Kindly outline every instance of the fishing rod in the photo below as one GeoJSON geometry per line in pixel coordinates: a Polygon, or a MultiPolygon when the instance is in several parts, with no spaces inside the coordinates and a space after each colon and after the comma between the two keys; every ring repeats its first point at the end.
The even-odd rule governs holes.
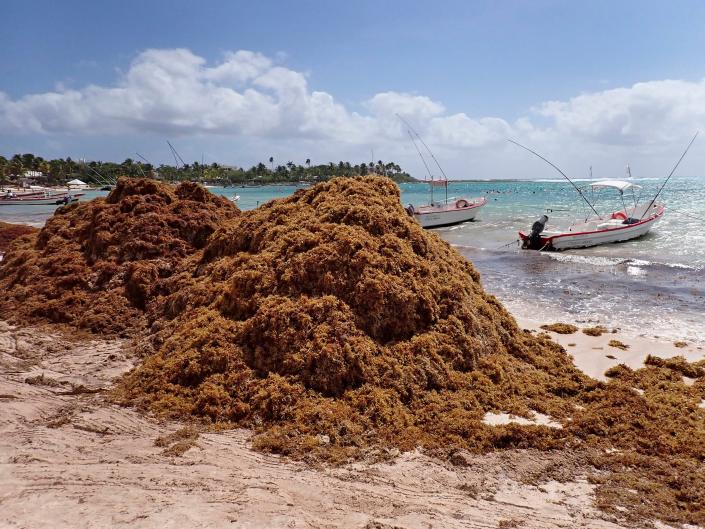
{"type": "Polygon", "coordinates": [[[108,179],[106,183],[106,181],[105,177],[103,175],[86,163],[85,159],[81,159],[81,165],[89,170],[94,172],[98,177],[97,179],[94,175],[94,177],[98,182],[100,184],[104,186],[107,185],[112,185],[108,179]]]}
{"type": "Polygon", "coordinates": [[[408,122],[397,113],[396,115],[416,136],[428,152],[436,164],[446,181],[448,181],[448,177],[443,170],[435,156],[427,145],[418,133],[408,122]]]}
{"type": "Polygon", "coordinates": [[[173,147],[167,139],[167,143],[169,147],[173,157],[175,161],[175,164],[177,171],[179,167],[179,162],[177,156],[173,147]]]}
{"type": "MultiPolygon", "coordinates": [[[[148,164],[153,167],[154,167],[153,164],[138,152],[135,152],[136,155],[143,160],[148,164]]],[[[142,169],[140,163],[140,170],[145,178],[146,176],[146,175],[142,169]]],[[[151,171],[150,174],[151,176],[151,171]]]]}
{"type": "Polygon", "coordinates": [[[167,140],[167,144],[168,144],[171,150],[175,160],[178,170],[178,165],[179,161],[181,162],[182,166],[186,166],[186,164],[178,152],[172,144],[167,140]],[[177,159],[178,156],[178,161],[177,159]]]}
{"type": "Polygon", "coordinates": [[[154,166],[153,165],[153,164],[138,152],[135,152],[136,155],[150,165],[154,166]]]}
{"type": "Polygon", "coordinates": [[[416,143],[410,130],[407,129],[407,132],[411,140],[425,167],[427,171],[428,175],[431,180],[433,179],[430,169],[426,161],[418,147],[416,143]]]}
{"type": "Polygon", "coordinates": [[[578,193],[585,201],[596,215],[601,218],[600,214],[596,211],[594,207],[576,184],[559,168],[541,155],[527,147],[513,140],[508,139],[508,141],[524,149],[533,154],[547,163],[559,172],[575,189],[578,193]]]}
{"type": "Polygon", "coordinates": [[[664,188],[674,173],[681,162],[684,158],[697,137],[699,133],[697,130],[695,134],[683,153],[677,162],[664,182],[659,189],[656,194],[642,214],[639,220],[643,219],[644,215],[649,211],[664,188]]]}
{"type": "MultiPolygon", "coordinates": [[[[445,186],[445,196],[446,204],[448,201],[448,178],[440,164],[433,153],[415,129],[405,120],[397,113],[396,115],[403,123],[407,125],[408,129],[413,132],[428,152],[434,161],[444,178],[445,186]]],[[[431,188],[431,193],[433,193],[433,181],[431,181],[431,188]]]]}

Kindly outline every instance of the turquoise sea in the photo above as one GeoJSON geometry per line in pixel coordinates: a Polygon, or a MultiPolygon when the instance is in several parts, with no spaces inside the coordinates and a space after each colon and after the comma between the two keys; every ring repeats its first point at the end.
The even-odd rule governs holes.
{"type": "MultiPolygon", "coordinates": [[[[666,214],[648,235],[638,240],[592,248],[555,253],[518,250],[517,230],[526,229],[542,214],[549,215],[549,227],[567,227],[571,222],[587,215],[588,209],[568,182],[561,180],[456,182],[449,185],[449,196],[485,196],[488,200],[477,221],[434,231],[468,257],[481,272],[485,288],[500,298],[516,316],[549,322],[563,319],[616,326],[635,334],[705,342],[705,177],[673,177],[658,200],[666,204],[666,214]]],[[[240,195],[239,206],[243,209],[252,209],[269,200],[288,196],[301,187],[281,186],[210,188],[212,192],[227,196],[240,195]]],[[[41,226],[55,208],[40,206],[0,206],[0,220],[26,223],[41,226]]],[[[430,199],[429,187],[422,183],[400,184],[402,203],[422,204],[430,199]]],[[[617,193],[606,189],[594,197],[599,212],[610,212],[623,207],[617,193]]],[[[659,178],[632,180],[639,185],[642,200],[650,200],[663,181],[659,178]]],[[[106,194],[90,190],[83,199],[106,194]]],[[[444,198],[444,190],[435,189],[436,198],[444,198]]],[[[576,180],[579,186],[588,185],[588,180],[576,180]]],[[[632,200],[629,190],[624,199],[632,200]]]]}

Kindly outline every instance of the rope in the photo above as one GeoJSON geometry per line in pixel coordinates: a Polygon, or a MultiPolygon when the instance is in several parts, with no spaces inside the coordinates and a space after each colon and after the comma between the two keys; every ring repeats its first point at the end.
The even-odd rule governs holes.
{"type": "Polygon", "coordinates": [[[684,213],[671,207],[670,206],[667,210],[667,211],[672,212],[674,212],[689,218],[703,222],[705,222],[705,218],[703,218],[684,213]]]}
{"type": "Polygon", "coordinates": [[[502,249],[509,246],[513,244],[516,244],[522,241],[519,239],[518,239],[498,247],[495,249],[502,249]]]}

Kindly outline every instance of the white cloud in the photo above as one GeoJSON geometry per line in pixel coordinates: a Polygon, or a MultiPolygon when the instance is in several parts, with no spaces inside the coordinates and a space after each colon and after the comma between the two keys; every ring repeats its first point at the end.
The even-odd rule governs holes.
{"type": "Polygon", "coordinates": [[[305,142],[330,159],[339,159],[343,153],[368,152],[369,146],[399,159],[416,157],[406,137],[406,128],[395,114],[408,119],[431,146],[439,149],[459,167],[493,167],[492,156],[521,161],[504,140],[510,137],[524,141],[549,155],[572,156],[577,168],[586,162],[593,163],[609,149],[611,156],[622,156],[615,149],[638,149],[643,154],[655,147],[682,141],[696,129],[705,127],[705,81],[695,82],[669,80],[638,83],[633,86],[583,94],[565,101],[547,101],[511,122],[499,116],[472,117],[464,113],[450,113],[443,104],[423,95],[389,91],[376,94],[361,104],[362,112],[352,111],[327,92],[312,90],[305,74],[281,65],[282,57],[273,59],[252,51],[228,52],[214,65],[187,49],[151,49],[140,53],[113,86],[90,85],[80,89],[67,89],[59,84],[55,91],[12,98],[0,91],[0,133],[9,136],[45,136],[53,140],[110,135],[121,137],[157,136],[162,137],[237,138],[263,145],[288,143],[305,142]]]}
{"type": "Polygon", "coordinates": [[[492,117],[476,121],[463,114],[448,116],[443,105],[424,96],[393,92],[378,93],[364,104],[369,116],[349,111],[329,93],[310,90],[305,74],[278,65],[262,54],[243,50],[227,53],[219,63],[211,65],[203,58],[186,49],[151,50],[138,55],[114,87],[88,86],[80,90],[57,89],[53,92],[25,96],[13,101],[0,93],[0,127],[5,133],[88,134],[118,134],[151,132],[188,135],[196,134],[247,135],[276,138],[318,138],[356,144],[376,143],[404,138],[404,127],[396,117],[398,113],[438,140],[458,146],[478,146],[488,141],[495,141],[509,127],[501,120],[492,117]]]}
{"type": "Polygon", "coordinates": [[[682,138],[705,124],[705,80],[696,83],[676,80],[664,80],[638,83],[628,88],[621,88],[581,95],[566,101],[552,101],[544,103],[536,109],[537,114],[550,118],[552,129],[561,134],[568,134],[584,141],[606,144],[622,144],[643,145],[668,143],[682,138]]]}

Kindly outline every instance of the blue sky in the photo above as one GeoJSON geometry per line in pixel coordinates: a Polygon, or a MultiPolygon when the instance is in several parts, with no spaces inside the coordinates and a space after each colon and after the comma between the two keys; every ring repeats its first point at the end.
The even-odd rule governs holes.
{"type": "MultiPolygon", "coordinates": [[[[5,155],[28,149],[43,155],[122,159],[140,149],[161,162],[169,159],[164,139],[171,138],[190,156],[199,160],[201,151],[224,163],[248,164],[273,155],[278,159],[310,156],[323,161],[366,157],[371,148],[418,170],[409,145],[403,145],[403,130],[387,118],[396,111],[406,115],[456,172],[478,171],[477,177],[534,176],[537,169],[506,147],[505,137],[514,137],[566,158],[559,161],[578,171],[586,163],[603,164],[612,171],[634,156],[644,160],[644,174],[670,158],[705,120],[698,108],[705,98],[705,1],[653,2],[484,1],[236,2],[136,1],[110,2],[40,2],[5,0],[2,7],[4,23],[0,38],[0,122],[0,151],[5,155]],[[216,68],[241,49],[258,54],[257,74],[268,78],[217,75],[216,68]],[[187,71],[129,81],[131,69],[138,62],[151,72],[180,61],[199,63],[187,71]],[[229,108],[219,94],[222,89],[242,94],[253,90],[277,104],[260,106],[261,98],[250,100],[244,113],[240,101],[229,108]],[[191,123],[188,117],[205,111],[192,100],[212,98],[211,106],[224,104],[228,123],[213,117],[191,123]],[[176,104],[183,98],[183,116],[173,108],[157,108],[164,96],[176,104]],[[114,88],[126,89],[121,104],[110,110],[114,88]],[[173,88],[148,90],[156,79],[173,88]],[[187,49],[190,55],[169,55],[175,49],[187,49]],[[90,86],[107,91],[96,97],[90,86]],[[649,84],[677,80],[679,85],[649,84]]],[[[244,67],[239,59],[229,67],[244,67]]],[[[687,168],[697,172],[697,162],[687,168]]]]}

